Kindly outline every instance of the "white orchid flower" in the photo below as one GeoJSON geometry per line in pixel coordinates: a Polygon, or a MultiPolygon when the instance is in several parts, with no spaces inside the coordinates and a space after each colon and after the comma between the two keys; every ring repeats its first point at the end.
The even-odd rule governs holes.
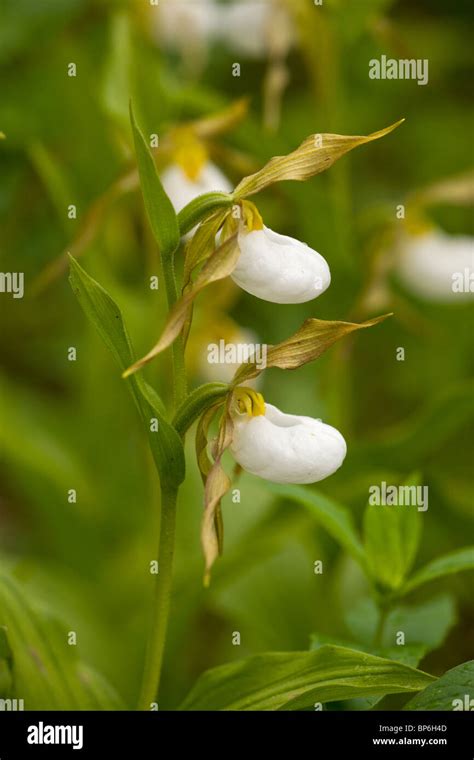
{"type": "Polygon", "coordinates": [[[474,238],[470,236],[453,236],[436,229],[421,234],[406,236],[401,246],[397,267],[398,275],[407,288],[423,299],[435,301],[453,301],[459,298],[470,298],[474,292],[474,238]]]}
{"type": "Polygon", "coordinates": [[[244,228],[239,231],[238,238],[240,257],[231,277],[245,291],[264,300],[281,304],[292,304],[303,303],[314,299],[327,289],[331,281],[329,266],[323,256],[303,243],[295,239],[275,232],[265,226],[249,231],[244,228]]]}
{"type": "Polygon", "coordinates": [[[270,404],[264,403],[260,395],[263,403],[257,413],[248,410],[236,413],[233,419],[233,435],[230,449],[236,461],[244,470],[264,479],[277,483],[307,484],[319,481],[331,475],[342,465],[347,449],[345,440],[339,431],[319,420],[304,416],[286,414],[270,404]]]}

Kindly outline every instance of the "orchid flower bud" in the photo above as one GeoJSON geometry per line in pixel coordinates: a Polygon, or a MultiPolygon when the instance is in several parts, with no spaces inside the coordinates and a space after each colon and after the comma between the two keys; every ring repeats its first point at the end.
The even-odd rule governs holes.
{"type": "MultiPolygon", "coordinates": [[[[245,405],[245,412],[237,411],[233,418],[233,435],[230,449],[237,463],[245,470],[264,479],[277,483],[307,484],[319,481],[331,475],[342,465],[347,449],[343,436],[334,428],[318,420],[309,417],[285,414],[275,407],[267,403],[253,404],[251,408],[245,405]]],[[[245,389],[248,396],[252,392],[245,389]]],[[[240,411],[243,405],[239,404],[240,411]]]]}
{"type": "Polygon", "coordinates": [[[472,297],[474,290],[474,238],[469,236],[457,236],[449,235],[439,230],[433,229],[422,234],[406,236],[401,247],[397,270],[401,280],[411,291],[423,299],[435,301],[452,301],[458,298],[472,297]]]}
{"type": "Polygon", "coordinates": [[[242,227],[238,235],[240,255],[237,265],[232,274],[232,279],[245,291],[264,300],[281,304],[292,304],[303,303],[314,299],[327,289],[331,280],[329,267],[325,259],[317,252],[298,240],[275,232],[263,225],[263,229],[248,230],[242,227]]]}

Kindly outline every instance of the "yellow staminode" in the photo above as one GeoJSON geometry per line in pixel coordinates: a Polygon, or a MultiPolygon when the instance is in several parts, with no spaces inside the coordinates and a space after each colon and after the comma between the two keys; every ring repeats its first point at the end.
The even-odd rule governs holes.
{"type": "Polygon", "coordinates": [[[255,204],[248,200],[244,200],[241,205],[242,207],[243,220],[246,228],[249,232],[263,229],[263,220],[255,204]]]}
{"type": "Polygon", "coordinates": [[[263,395],[248,387],[237,387],[234,391],[234,398],[236,402],[236,407],[240,413],[245,413],[250,416],[261,416],[265,414],[265,404],[263,395]]]}
{"type": "Polygon", "coordinates": [[[238,203],[228,212],[222,228],[221,239],[225,240],[238,232],[240,224],[245,227],[246,233],[263,229],[263,220],[256,206],[251,201],[243,200],[238,203]],[[238,213],[234,214],[234,209],[238,209],[238,213]]]}
{"type": "Polygon", "coordinates": [[[180,166],[187,177],[191,181],[196,181],[208,160],[208,153],[206,148],[202,141],[197,137],[191,128],[182,127],[175,130],[172,136],[174,147],[172,154],[175,162],[180,166]]]}

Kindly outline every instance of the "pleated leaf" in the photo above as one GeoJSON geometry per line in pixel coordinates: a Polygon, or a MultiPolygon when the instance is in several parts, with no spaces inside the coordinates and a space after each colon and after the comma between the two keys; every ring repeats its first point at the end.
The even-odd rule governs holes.
{"type": "Polygon", "coordinates": [[[8,661],[11,669],[11,679],[9,684],[2,678],[2,697],[9,699],[24,699],[24,710],[61,710],[124,709],[121,699],[104,678],[78,659],[76,648],[68,644],[68,628],[55,616],[29,598],[25,590],[13,577],[2,570],[0,577],[0,623],[6,635],[10,652],[8,661]]]}
{"type": "MultiPolygon", "coordinates": [[[[185,468],[183,446],[178,434],[165,418],[163,405],[157,393],[140,377],[132,377],[128,382],[128,386],[147,431],[149,442],[162,484],[172,487],[180,484],[184,478],[185,468]],[[158,420],[158,429],[155,433],[150,430],[150,421],[153,417],[158,420]]],[[[70,281],[73,290],[84,312],[99,334],[123,371],[133,360],[131,343],[119,308],[107,292],[77,264],[71,256],[70,261],[71,272],[70,281]]]]}
{"type": "Polygon", "coordinates": [[[237,710],[241,711],[298,710],[313,707],[315,702],[323,703],[354,698],[422,690],[435,680],[432,676],[399,662],[338,646],[324,646],[315,651],[301,652],[267,653],[253,656],[209,670],[202,675],[181,706],[181,710],[237,710]]]}

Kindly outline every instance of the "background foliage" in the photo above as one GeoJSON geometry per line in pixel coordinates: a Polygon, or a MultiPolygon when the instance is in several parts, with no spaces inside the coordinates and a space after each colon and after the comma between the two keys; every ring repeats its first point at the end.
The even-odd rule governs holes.
{"type": "MultiPolygon", "coordinates": [[[[1,144],[0,210],[2,271],[25,271],[25,300],[1,296],[1,544],[0,621],[8,634],[1,651],[3,692],[23,697],[30,707],[134,706],[139,685],[152,589],[149,563],[156,551],[158,486],[147,441],[116,364],[84,317],[62,267],[48,280],[44,271],[65,250],[81,254],[81,266],[107,289],[123,311],[138,357],[156,340],[166,315],[164,297],[149,288],[149,277],[161,273],[138,187],[96,203],[135,162],[127,106],[131,95],[144,132],[165,134],[171,125],[217,111],[242,95],[251,96],[248,116],[230,133],[216,140],[213,158],[234,182],[275,155],[290,152],[311,132],[365,134],[406,117],[398,131],[345,157],[327,173],[304,183],[285,183],[257,198],[267,226],[306,241],[331,263],[332,287],[311,305],[275,307],[228,286],[215,286],[198,299],[189,355],[189,374],[197,384],[203,345],[226,334],[222,312],[269,344],[285,339],[309,316],[330,319],[368,318],[359,302],[375,254],[383,244],[386,216],[414,190],[466,170],[472,149],[468,96],[469,4],[414,0],[326,1],[323,18],[290,50],[280,123],[273,132],[263,126],[263,84],[269,61],[246,57],[214,42],[202,67],[191,67],[175,52],[164,49],[153,36],[146,3],[97,0],[4,1],[0,9],[0,128],[7,137],[1,144]],[[430,59],[430,84],[422,88],[412,81],[370,81],[367,61],[381,54],[430,59]],[[67,631],[77,631],[77,648],[65,646],[67,631]],[[233,61],[241,61],[241,78],[230,75],[233,61]],[[67,206],[77,204],[78,220],[68,219],[67,206]],[[66,360],[69,346],[77,347],[77,362],[66,360]],[[70,61],[77,63],[77,77],[66,76],[70,61]],[[77,504],[67,503],[70,488],[77,489],[77,504]],[[8,672],[13,661],[14,693],[8,672]]],[[[473,657],[472,573],[456,574],[413,587],[388,610],[382,638],[378,634],[377,586],[370,586],[360,560],[363,543],[388,586],[400,587],[410,566],[416,571],[440,556],[464,548],[472,534],[472,315],[469,304],[434,304],[415,298],[390,275],[388,304],[396,316],[295,373],[265,372],[262,389],[267,400],[289,412],[319,417],[341,429],[350,446],[344,468],[318,487],[291,492],[242,475],[240,504],[225,503],[226,553],[216,567],[211,588],[203,590],[200,545],[201,483],[189,440],[186,479],[180,496],[175,581],[160,707],[178,708],[203,670],[251,655],[343,645],[400,660],[393,638],[398,629],[406,632],[405,662],[437,676],[473,657]],[[402,557],[396,543],[383,544],[365,509],[370,484],[405,481],[415,473],[429,488],[429,509],[409,529],[412,543],[402,557]],[[322,576],[312,572],[316,559],[325,563],[322,576]],[[241,632],[241,647],[232,646],[232,632],[241,632]],[[405,362],[395,361],[398,346],[405,347],[405,362]]],[[[469,209],[446,204],[429,210],[432,218],[452,233],[473,233],[469,209]]],[[[168,351],[145,370],[145,378],[170,401],[168,351]]],[[[327,706],[354,710],[375,704],[348,696],[327,706]]],[[[397,708],[406,696],[386,696],[382,705],[397,708]]],[[[188,703],[206,704],[206,697],[193,692],[188,703]]],[[[432,691],[412,699],[427,705],[432,691]]]]}

